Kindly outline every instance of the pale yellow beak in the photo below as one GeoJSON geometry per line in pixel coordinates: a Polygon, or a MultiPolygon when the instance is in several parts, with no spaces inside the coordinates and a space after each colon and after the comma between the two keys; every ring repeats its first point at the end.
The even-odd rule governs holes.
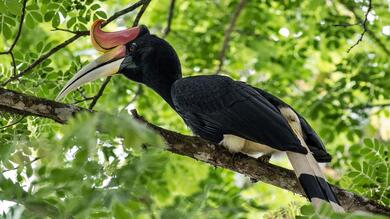
{"type": "Polygon", "coordinates": [[[110,76],[118,72],[121,64],[124,59],[125,53],[125,46],[121,45],[106,53],[101,56],[92,62],[82,68],[79,72],[74,75],[72,79],[67,82],[67,83],[57,96],[55,100],[58,101],[60,100],[70,92],[76,89],[80,86],[86,83],[91,82],[99,78],[104,77],[110,76]]]}

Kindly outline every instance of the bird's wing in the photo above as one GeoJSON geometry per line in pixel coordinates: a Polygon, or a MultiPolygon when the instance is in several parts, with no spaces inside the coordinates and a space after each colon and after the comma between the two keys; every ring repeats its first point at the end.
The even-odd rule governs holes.
{"type": "Polygon", "coordinates": [[[267,92],[258,88],[252,87],[259,93],[268,100],[271,104],[279,109],[279,108],[288,107],[292,109],[297,115],[300,121],[304,139],[310,150],[313,154],[313,155],[318,162],[329,162],[332,158],[330,154],[328,154],[324,145],[320,138],[307,121],[298,113],[290,106],[278,98],[267,92]]]}
{"type": "Polygon", "coordinates": [[[229,134],[269,146],[275,149],[283,151],[289,151],[301,153],[307,153],[306,149],[302,147],[299,141],[289,126],[285,118],[281,115],[279,110],[258,92],[247,84],[235,81],[227,77],[219,76],[198,76],[178,80],[172,87],[172,97],[176,111],[181,115],[186,123],[192,130],[196,134],[203,138],[216,143],[220,142],[223,138],[223,134],[229,134]]]}

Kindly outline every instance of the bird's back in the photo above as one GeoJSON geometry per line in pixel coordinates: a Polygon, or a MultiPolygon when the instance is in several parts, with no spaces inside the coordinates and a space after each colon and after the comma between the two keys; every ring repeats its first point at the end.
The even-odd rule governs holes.
{"type": "Polygon", "coordinates": [[[224,76],[202,76],[190,77],[178,80],[172,87],[172,99],[176,110],[193,132],[201,137],[216,143],[222,141],[225,135],[233,135],[251,141],[269,146],[278,150],[304,153],[308,152],[300,144],[298,140],[290,128],[287,122],[276,108],[252,87],[242,82],[236,81],[224,76]]]}

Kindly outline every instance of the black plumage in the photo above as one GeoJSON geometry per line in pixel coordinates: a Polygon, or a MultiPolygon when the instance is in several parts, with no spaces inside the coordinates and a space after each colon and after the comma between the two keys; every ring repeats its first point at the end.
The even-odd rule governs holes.
{"type": "MultiPolygon", "coordinates": [[[[283,107],[290,107],[279,99],[260,89],[252,87],[242,82],[236,81],[224,76],[212,75],[214,76],[201,76],[189,77],[177,80],[172,86],[171,93],[175,109],[194,133],[205,139],[218,143],[222,140],[224,134],[230,134],[259,143],[264,144],[281,151],[289,151],[301,153],[307,153],[307,150],[302,146],[285,119],[281,114],[278,108],[283,107]]],[[[304,119],[300,115],[304,133],[314,157],[321,162],[328,161],[330,158],[319,138],[313,130],[304,119]]]]}

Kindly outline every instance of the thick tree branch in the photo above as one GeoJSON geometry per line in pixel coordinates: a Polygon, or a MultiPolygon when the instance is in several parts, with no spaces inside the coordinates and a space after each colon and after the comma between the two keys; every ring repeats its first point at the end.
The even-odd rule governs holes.
{"type": "MultiPolygon", "coordinates": [[[[2,83],[1,82],[1,86],[5,86],[6,85],[10,82],[18,79],[28,73],[34,68],[40,64],[52,55],[54,54],[63,48],[64,48],[81,37],[89,35],[89,31],[76,31],[74,36],[71,37],[65,41],[58,45],[53,48],[46,53],[41,56],[33,62],[22,71],[20,73],[13,76],[7,80],[2,83]]],[[[124,9],[115,13],[110,17],[106,20],[106,22],[102,24],[103,27],[114,20],[121,16],[134,10],[145,3],[146,2],[150,2],[150,0],[141,0],[124,9]]]]}
{"type": "Polygon", "coordinates": [[[246,3],[246,0],[240,0],[240,1],[235,9],[229,22],[229,24],[226,30],[225,31],[223,43],[219,56],[219,64],[215,74],[219,74],[222,68],[228,47],[229,41],[237,20],[242,10],[246,3]]]}
{"type": "Polygon", "coordinates": [[[23,94],[6,89],[0,88],[0,110],[3,111],[10,112],[22,115],[31,115],[48,118],[60,123],[64,123],[72,116],[83,109],[75,106],[52,101],[34,97],[23,94]]]}
{"type": "MultiPolygon", "coordinates": [[[[299,186],[293,171],[271,164],[262,162],[242,154],[235,155],[234,160],[232,154],[224,148],[210,143],[198,137],[188,136],[158,127],[146,121],[135,113],[135,118],[145,123],[151,128],[158,132],[166,141],[168,146],[167,150],[180,155],[187,156],[206,163],[231,170],[245,175],[257,181],[261,181],[290,191],[302,195],[303,193],[299,186]]],[[[63,123],[71,116],[86,109],[81,108],[44,99],[30,96],[12,91],[0,88],[0,110],[25,115],[31,115],[53,119],[55,121],[63,123]]],[[[344,209],[351,211],[359,210],[382,214],[386,215],[390,215],[390,208],[380,205],[373,201],[347,191],[332,185],[344,209]]]]}

